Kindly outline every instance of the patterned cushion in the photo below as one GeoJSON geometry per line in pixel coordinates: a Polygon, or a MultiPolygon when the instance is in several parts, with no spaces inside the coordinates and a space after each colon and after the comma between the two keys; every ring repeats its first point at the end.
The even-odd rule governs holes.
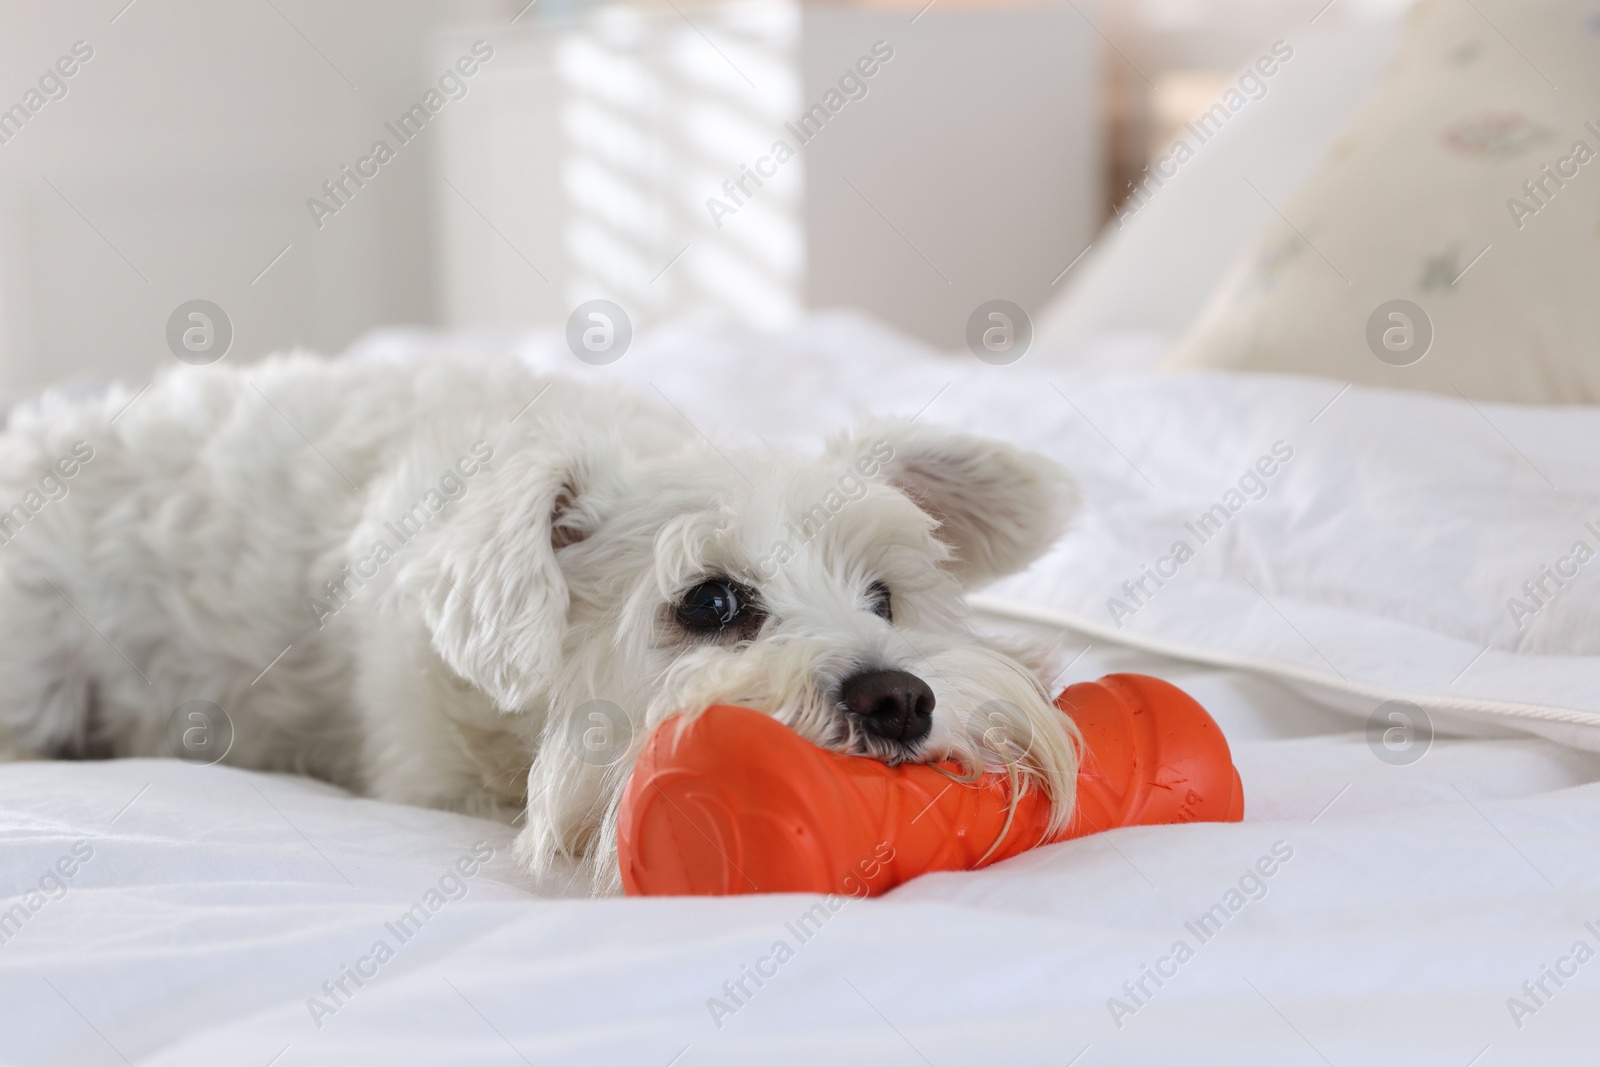
{"type": "Polygon", "coordinates": [[[1600,402],[1600,4],[1575,0],[1422,0],[1414,11],[1397,62],[1305,189],[1293,197],[1278,189],[1257,189],[1273,208],[1272,220],[1238,258],[1195,325],[1164,364],[1169,369],[1214,368],[1303,373],[1369,384],[1530,403],[1600,402]]]}

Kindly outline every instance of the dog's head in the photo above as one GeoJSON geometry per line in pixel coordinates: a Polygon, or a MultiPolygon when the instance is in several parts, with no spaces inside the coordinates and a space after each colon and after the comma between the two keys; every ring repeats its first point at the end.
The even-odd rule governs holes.
{"type": "Polygon", "coordinates": [[[498,460],[488,491],[467,498],[436,549],[446,576],[426,614],[435,649],[455,672],[490,695],[503,711],[546,715],[544,741],[529,781],[529,822],[521,845],[536,862],[563,854],[592,861],[602,879],[614,868],[614,809],[635,751],[649,729],[669,716],[728,702],[765,710],[820,746],[894,763],[957,760],[972,772],[1012,768],[1054,797],[1060,821],[1069,814],[1077,753],[1035,670],[971,629],[963,591],[1026,566],[1054,542],[1077,499],[1072,481],[1056,463],[1001,443],[902,423],[877,426],[834,442],[820,460],[801,460],[773,451],[722,452],[698,441],[664,456],[629,451],[620,440],[575,440],[569,456],[528,449],[498,460]]]}

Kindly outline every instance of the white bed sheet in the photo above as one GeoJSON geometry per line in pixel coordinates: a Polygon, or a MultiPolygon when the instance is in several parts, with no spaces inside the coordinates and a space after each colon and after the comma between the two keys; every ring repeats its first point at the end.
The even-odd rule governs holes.
{"type": "Polygon", "coordinates": [[[1072,679],[1115,669],[1154,669],[1201,695],[1233,736],[1248,800],[1245,824],[1131,829],[1047,848],[976,874],[927,876],[875,901],[850,901],[803,944],[788,929],[817,899],[793,895],[710,900],[543,900],[505,861],[510,831],[491,822],[358,799],[306,780],[155,760],[0,768],[0,837],[8,905],[81,840],[94,855],[0,947],[0,995],[7,1007],[0,1057],[7,1064],[646,1064],[934,1064],[1363,1063],[1558,1063],[1591,1040],[1600,984],[1586,967],[1517,1028],[1505,1001],[1581,939],[1600,949],[1600,866],[1594,859],[1600,815],[1600,758],[1538,739],[1440,740],[1417,765],[1383,765],[1339,719],[1259,677],[1093,650],[1073,668],[1072,679]],[[481,840],[497,855],[403,944],[390,927],[481,840]],[[1205,943],[1186,928],[1277,844],[1293,856],[1205,943]],[[796,954],[733,1015],[716,1019],[707,1003],[783,938],[796,954]],[[395,955],[341,1005],[321,989],[383,939],[395,955]],[[1139,1005],[1121,988],[1185,939],[1195,956],[1139,1005]]]}
{"type": "MultiPolygon", "coordinates": [[[[1233,741],[1247,796],[1244,824],[1127,829],[1039,850],[980,873],[927,876],[875,901],[850,901],[804,944],[787,928],[817,902],[802,896],[650,901],[561,899],[562,885],[531,886],[506,861],[510,829],[459,816],[367,801],[306,780],[158,761],[0,766],[0,894],[13,919],[0,918],[0,1064],[644,1064],[903,1064],[1394,1063],[1562,1063],[1590,1044],[1600,1003],[1600,962],[1588,961],[1558,987],[1541,974],[1583,943],[1600,952],[1600,757],[1536,737],[1438,737],[1419,763],[1391,767],[1371,751],[1360,721],[1265,673],[1161,657],[1058,627],[1072,680],[1140,668],[1180,683],[1211,709],[1233,741]],[[403,944],[390,927],[480,842],[496,853],[403,944]],[[1186,925],[1217,903],[1275,848],[1293,855],[1204,942],[1186,925]],[[795,955],[741,1006],[723,990],[784,939],[795,955]],[[382,941],[394,952],[346,1002],[323,989],[382,941]],[[1194,953],[1163,986],[1127,992],[1182,939],[1194,953]],[[93,852],[53,894],[28,895],[75,846],[93,852]],[[738,1011],[715,1018],[713,997],[738,1011]]],[[[1195,458],[1196,470],[1231,469],[1248,406],[1207,412],[1170,383],[1076,377],[1054,411],[1037,381],[977,377],[850,319],[827,319],[779,338],[689,327],[660,335],[613,369],[579,368],[548,339],[523,346],[525,358],[659,389],[713,434],[807,441],[865,409],[928,410],[928,418],[1053,439],[1082,473],[1097,515],[1059,569],[1008,591],[1012,601],[1070,609],[1110,568],[1092,554],[1162,498],[1131,487],[1127,461],[1163,479],[1186,434],[1214,430],[1220,455],[1195,458]],[[1099,432],[1145,409],[1150,450],[1125,458],[1099,432]]],[[[1287,409],[1294,392],[1219,379],[1212,396],[1287,409]]],[[[1498,449],[1450,414],[1438,450],[1498,449]]],[[[366,345],[367,356],[401,356],[420,342],[391,336],[366,345]]],[[[1581,455],[1549,470],[1559,485],[1583,485],[1581,455]]],[[[1591,696],[1567,686],[1550,692],[1575,708],[1591,696]]],[[[1446,402],[1416,396],[1400,417],[1446,402]]],[[[1354,582],[1344,591],[1358,608],[1370,587],[1354,582]]]]}
{"type": "MultiPolygon", "coordinates": [[[[1600,561],[1600,407],[1532,408],[1357,387],[1321,379],[1262,375],[1197,374],[1166,377],[1070,372],[1026,360],[1003,368],[935,354],[851,315],[823,315],[780,336],[688,325],[659,332],[611,367],[577,368],[591,379],[614,381],[666,398],[702,432],[725,441],[777,440],[814,448],[820,436],[849,428],[866,413],[908,416],[1010,440],[1053,456],[1074,470],[1086,503],[1070,534],[1028,572],[983,591],[987,605],[1152,650],[1278,673],[1365,718],[1387,699],[1407,699],[1454,729],[1519,729],[1600,750],[1600,561]],[[1125,591],[1183,540],[1194,556],[1138,600],[1125,591]],[[1237,488],[1276,449],[1293,455],[1264,480],[1261,499],[1246,499],[1237,488]],[[1228,501],[1233,513],[1204,541],[1194,527],[1203,513],[1228,501]],[[1558,589],[1543,568],[1565,566],[1571,571],[1558,589]],[[1588,564],[1569,558],[1579,540],[1588,546],[1588,564]],[[1541,599],[1524,591],[1532,581],[1547,582],[1541,599]],[[1533,611],[1518,617],[1508,607],[1515,597],[1533,611]]],[[[521,345],[520,356],[542,369],[567,372],[578,365],[559,339],[538,338],[521,345]]],[[[418,338],[395,338],[370,350],[397,356],[429,345],[418,338]]]]}

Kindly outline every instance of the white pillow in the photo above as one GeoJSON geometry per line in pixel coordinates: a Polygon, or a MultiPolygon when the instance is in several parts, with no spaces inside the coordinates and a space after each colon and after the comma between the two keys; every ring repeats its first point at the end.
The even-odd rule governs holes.
{"type": "Polygon", "coordinates": [[[1600,16],[1589,0],[1424,1],[1415,9],[1395,66],[1311,183],[1300,195],[1275,201],[1271,219],[1235,262],[1194,329],[1165,364],[1170,368],[1218,368],[1297,372],[1379,385],[1526,403],[1600,402],[1600,16]]]}
{"type": "MultiPolygon", "coordinates": [[[[1267,82],[1267,94],[1245,106],[1145,203],[1120,221],[1114,219],[1096,239],[1093,250],[1057,284],[1061,294],[1037,315],[1034,356],[1086,365],[1094,358],[1126,370],[1155,361],[1194,321],[1235,255],[1272,212],[1239,178],[1244,175],[1271,196],[1286,195],[1307,179],[1382,73],[1400,37],[1401,12],[1396,5],[1368,5],[1351,15],[1340,3],[1314,26],[1301,21],[1296,31],[1286,30],[1283,38],[1294,54],[1267,82]],[[1096,345],[1112,335],[1143,335],[1151,344],[1096,345]]],[[[1255,51],[1267,55],[1275,38],[1266,37],[1255,51]]],[[[1063,249],[1063,267],[1080,250],[1063,249]]]]}

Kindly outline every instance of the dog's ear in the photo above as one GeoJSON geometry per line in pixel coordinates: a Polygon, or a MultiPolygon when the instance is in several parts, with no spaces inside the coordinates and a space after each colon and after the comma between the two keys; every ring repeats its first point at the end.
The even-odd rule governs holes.
{"type": "Polygon", "coordinates": [[[582,463],[513,453],[486,465],[428,546],[428,560],[419,576],[422,615],[436,653],[462,678],[490,695],[502,711],[517,711],[548,686],[562,655],[570,593],[556,556],[557,550],[586,537],[591,522],[578,500],[585,475],[582,463]]]}
{"type": "Polygon", "coordinates": [[[949,546],[953,555],[945,567],[966,586],[974,587],[1023,569],[1055,543],[1078,505],[1079,495],[1075,481],[1064,467],[1045,457],[1001,442],[905,422],[872,424],[830,445],[829,454],[853,463],[862,456],[875,457],[884,478],[907,495],[939,524],[935,535],[949,546]]]}

